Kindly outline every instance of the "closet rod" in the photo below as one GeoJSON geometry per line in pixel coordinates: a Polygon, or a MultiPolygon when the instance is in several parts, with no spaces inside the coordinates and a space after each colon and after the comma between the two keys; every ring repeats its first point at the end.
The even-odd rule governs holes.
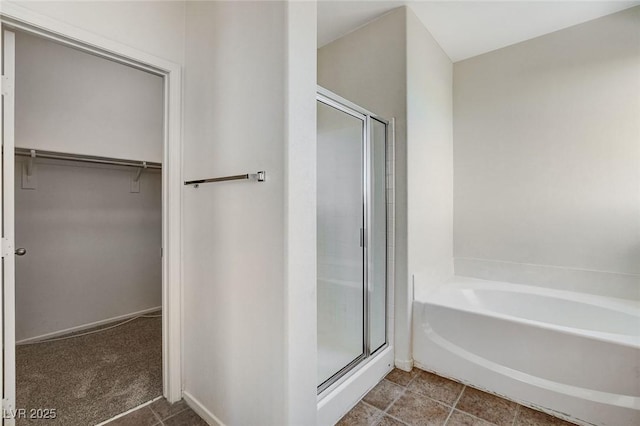
{"type": "Polygon", "coordinates": [[[15,148],[15,155],[22,156],[32,157],[32,151],[35,151],[35,158],[43,158],[50,159],[67,160],[84,162],[100,164],[104,164],[152,169],[162,169],[162,163],[152,162],[147,162],[114,158],[84,155],[64,153],[50,151],[34,150],[26,148],[15,148]]]}

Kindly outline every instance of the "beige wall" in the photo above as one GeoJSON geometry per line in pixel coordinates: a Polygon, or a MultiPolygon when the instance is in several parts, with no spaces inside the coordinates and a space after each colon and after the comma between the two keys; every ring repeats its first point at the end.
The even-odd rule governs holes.
{"type": "Polygon", "coordinates": [[[15,134],[17,147],[77,154],[102,156],[142,161],[163,162],[164,81],[162,77],[80,51],[27,33],[16,32],[16,69],[15,134]]]}
{"type": "Polygon", "coordinates": [[[181,1],[24,1],[11,1],[19,6],[56,20],[100,35],[104,37],[154,55],[180,64],[184,64],[185,32],[185,12],[186,2],[181,1]]]}
{"type": "Polygon", "coordinates": [[[408,215],[408,264],[409,278],[413,277],[417,289],[433,288],[453,275],[453,160],[452,115],[453,65],[449,58],[413,12],[408,8],[407,21],[407,105],[408,141],[407,145],[408,215]]]}
{"type": "Polygon", "coordinates": [[[640,278],[640,6],[457,63],[454,67],[455,254],[457,274],[577,289],[626,297],[637,296],[640,278]]]}
{"type": "Polygon", "coordinates": [[[288,4],[284,2],[188,2],[186,42],[184,173],[185,180],[266,171],[266,181],[222,182],[184,188],[184,228],[184,394],[225,425],[269,425],[302,424],[316,417],[315,369],[307,368],[315,363],[316,330],[315,309],[315,235],[309,231],[315,228],[315,3],[288,4]]]}
{"type": "Polygon", "coordinates": [[[17,157],[15,180],[15,246],[27,248],[27,255],[16,258],[16,337],[18,341],[74,328],[161,306],[162,280],[161,257],[161,176],[159,171],[147,171],[141,175],[139,193],[130,193],[130,186],[134,171],[130,168],[51,160],[37,160],[34,172],[37,179],[37,189],[22,189],[21,185],[23,157],[17,157]]]}
{"type": "Polygon", "coordinates": [[[225,424],[284,424],[284,318],[285,312],[283,255],[284,245],[284,137],[285,7],[281,2],[190,2],[187,6],[186,88],[184,166],[184,176],[187,180],[267,170],[267,182],[234,182],[203,185],[197,189],[190,187],[184,191],[184,373],[184,389],[225,424]]]}
{"type": "Polygon", "coordinates": [[[285,167],[285,279],[286,290],[285,348],[285,393],[286,423],[291,425],[304,424],[316,418],[318,406],[317,401],[317,370],[308,367],[317,364],[317,329],[316,310],[317,306],[316,233],[308,231],[316,228],[316,146],[317,142],[315,93],[317,89],[317,5],[315,1],[287,3],[287,77],[285,167]]]}

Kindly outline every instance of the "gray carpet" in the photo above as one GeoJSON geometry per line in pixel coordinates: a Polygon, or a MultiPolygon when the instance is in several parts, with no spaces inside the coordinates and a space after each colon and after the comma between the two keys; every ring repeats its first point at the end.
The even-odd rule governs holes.
{"type": "Polygon", "coordinates": [[[56,408],[57,418],[53,420],[17,419],[17,425],[50,425],[81,426],[94,425],[145,402],[162,395],[162,335],[161,318],[140,318],[116,328],[95,334],[60,341],[31,345],[18,346],[16,350],[17,396],[17,407],[29,409],[56,408]]]}

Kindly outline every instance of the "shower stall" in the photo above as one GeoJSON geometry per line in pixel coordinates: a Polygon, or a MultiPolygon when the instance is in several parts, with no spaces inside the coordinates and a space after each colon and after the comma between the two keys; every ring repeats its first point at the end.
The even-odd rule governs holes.
{"type": "Polygon", "coordinates": [[[329,391],[350,376],[389,346],[388,308],[389,276],[388,251],[393,233],[386,212],[392,205],[387,196],[390,175],[387,158],[389,122],[319,87],[317,98],[317,245],[318,394],[329,391]]]}

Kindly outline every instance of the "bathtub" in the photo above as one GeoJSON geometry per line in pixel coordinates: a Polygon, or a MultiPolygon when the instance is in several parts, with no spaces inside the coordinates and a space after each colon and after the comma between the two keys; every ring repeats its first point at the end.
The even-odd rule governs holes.
{"type": "Polygon", "coordinates": [[[424,294],[416,293],[413,308],[414,361],[417,366],[580,424],[623,426],[640,425],[640,302],[525,285],[498,282],[462,277],[455,277],[435,290],[424,294]]]}

